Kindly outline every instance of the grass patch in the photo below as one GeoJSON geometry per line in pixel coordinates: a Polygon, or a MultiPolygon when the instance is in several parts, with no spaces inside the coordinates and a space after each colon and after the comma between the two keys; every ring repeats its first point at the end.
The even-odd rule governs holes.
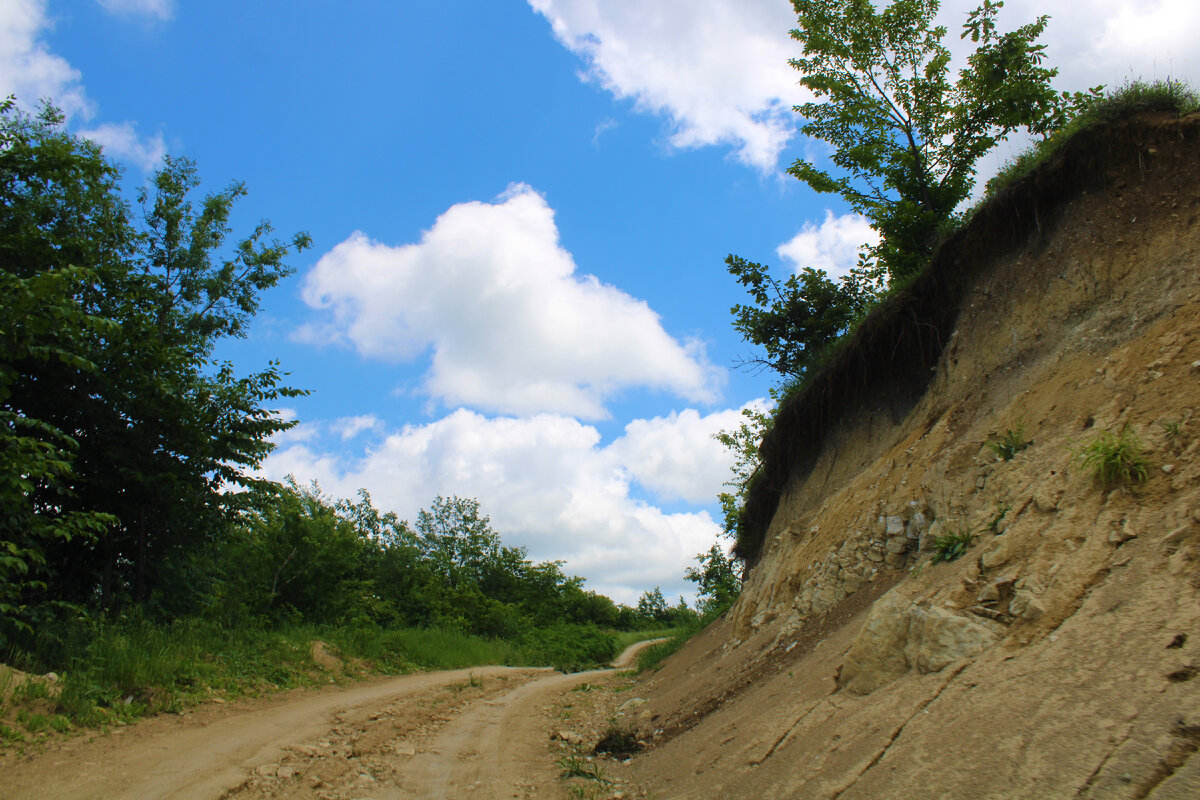
{"type": "Polygon", "coordinates": [[[0,724],[0,742],[11,743],[24,743],[28,741],[27,737],[19,731],[4,724],[0,724]]]}
{"type": "Polygon", "coordinates": [[[550,628],[534,629],[521,637],[518,649],[509,663],[516,665],[539,666],[552,666],[563,672],[576,672],[608,664],[617,654],[617,640],[613,634],[588,625],[564,623],[550,628]]]}
{"type": "Polygon", "coordinates": [[[1047,139],[1040,141],[1010,162],[988,182],[986,195],[994,195],[1031,172],[1060,149],[1078,132],[1093,125],[1112,121],[1131,114],[1146,111],[1167,111],[1182,116],[1200,109],[1200,96],[1185,83],[1177,79],[1151,82],[1133,81],[1093,101],[1059,130],[1047,139]]]}
{"type": "Polygon", "coordinates": [[[609,784],[613,782],[605,775],[601,766],[578,754],[570,753],[559,759],[558,764],[562,770],[561,777],[566,778],[582,778],[595,781],[602,784],[609,784]]]}
{"type": "MultiPolygon", "coordinates": [[[[11,684],[0,721],[34,733],[125,723],[151,713],[172,712],[216,698],[254,696],[299,686],[316,686],[380,673],[395,674],[420,670],[460,669],[483,665],[552,666],[571,672],[608,663],[617,652],[617,635],[583,624],[530,630],[513,640],[486,638],[452,630],[298,625],[278,628],[227,628],[206,619],[184,619],[165,625],[138,619],[112,622],[78,621],[43,628],[32,652],[0,653],[0,659],[20,662],[23,670],[40,673],[52,668],[62,677],[53,689],[39,679],[13,685],[12,672],[0,669],[0,678],[11,684]],[[321,640],[344,661],[341,671],[329,672],[313,662],[312,645],[321,640]]],[[[472,674],[463,686],[479,687],[481,680],[472,674]]],[[[0,741],[22,741],[0,733],[0,741]]]]}
{"type": "Polygon", "coordinates": [[[986,445],[1000,461],[1011,461],[1017,454],[1031,445],[1032,441],[1026,439],[1024,425],[1018,421],[1012,428],[1006,430],[997,437],[986,441],[986,445]]]}
{"type": "Polygon", "coordinates": [[[1011,504],[1003,501],[997,504],[995,513],[989,521],[984,527],[981,532],[989,532],[993,534],[1000,535],[1000,524],[1011,509],[1011,504]]]}
{"type": "Polygon", "coordinates": [[[670,638],[665,641],[650,646],[638,653],[637,664],[637,671],[641,672],[651,669],[659,669],[662,661],[682,648],[687,641],[716,618],[716,614],[711,615],[707,614],[674,630],[670,638]]]}
{"type": "Polygon", "coordinates": [[[929,563],[934,564],[953,561],[964,555],[976,536],[975,532],[963,530],[965,531],[952,531],[944,535],[935,538],[933,544],[933,553],[929,563]]]}
{"type": "Polygon", "coordinates": [[[1107,488],[1140,484],[1145,482],[1149,477],[1150,461],[1143,455],[1141,443],[1126,427],[1118,436],[1108,431],[1101,432],[1078,452],[1078,459],[1092,474],[1096,482],[1107,488]]]}
{"type": "Polygon", "coordinates": [[[479,665],[512,663],[520,658],[519,648],[504,640],[485,638],[457,631],[436,629],[388,629],[372,627],[335,628],[334,627],[309,628],[309,640],[316,638],[331,644],[343,657],[367,662],[372,669],[388,673],[398,673],[420,670],[460,669],[479,665]]]}

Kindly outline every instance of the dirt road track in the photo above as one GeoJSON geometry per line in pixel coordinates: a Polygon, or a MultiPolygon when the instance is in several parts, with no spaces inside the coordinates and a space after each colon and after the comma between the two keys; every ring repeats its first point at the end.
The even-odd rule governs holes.
{"type": "MultiPolygon", "coordinates": [[[[77,739],[27,759],[5,758],[0,793],[3,800],[179,800],[227,798],[372,798],[402,800],[417,798],[527,798],[554,796],[555,771],[546,750],[547,723],[541,712],[556,694],[613,672],[604,670],[564,675],[548,670],[484,667],[471,669],[409,675],[346,688],[284,696],[233,707],[207,707],[185,716],[164,715],[92,741],[77,739]]],[[[636,644],[614,663],[625,666],[646,643],[636,644]]]]}
{"type": "Polygon", "coordinates": [[[546,722],[538,712],[556,695],[597,677],[606,671],[596,671],[546,677],[524,685],[496,699],[477,703],[446,727],[430,748],[414,758],[402,781],[400,791],[382,797],[409,800],[415,798],[548,798],[556,796],[554,770],[547,757],[546,722]]]}

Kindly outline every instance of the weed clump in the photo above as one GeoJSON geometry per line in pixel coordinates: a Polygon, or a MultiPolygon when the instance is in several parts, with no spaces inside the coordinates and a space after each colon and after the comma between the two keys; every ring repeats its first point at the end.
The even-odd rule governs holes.
{"type": "Polygon", "coordinates": [[[1033,442],[1025,438],[1025,432],[1023,423],[1018,422],[1011,428],[1006,430],[997,437],[986,442],[987,446],[999,460],[1010,461],[1020,452],[1030,446],[1033,442]]]}
{"type": "Polygon", "coordinates": [[[597,781],[602,784],[608,784],[613,783],[603,771],[602,767],[575,753],[564,755],[559,761],[558,764],[562,770],[561,777],[566,778],[580,778],[597,781]]]}
{"type": "Polygon", "coordinates": [[[1125,427],[1118,436],[1108,431],[1100,432],[1094,439],[1080,450],[1078,456],[1083,465],[1090,470],[1095,480],[1105,488],[1137,485],[1145,482],[1149,476],[1150,462],[1143,453],[1141,443],[1134,434],[1125,427]]]}
{"type": "Polygon", "coordinates": [[[954,531],[934,539],[933,547],[934,551],[930,561],[933,564],[952,561],[956,560],[964,554],[976,536],[975,532],[965,530],[963,531],[954,531]]]}

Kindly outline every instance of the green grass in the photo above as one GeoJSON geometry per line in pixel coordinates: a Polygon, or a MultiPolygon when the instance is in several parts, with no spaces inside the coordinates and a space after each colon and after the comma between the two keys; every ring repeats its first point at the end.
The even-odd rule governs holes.
{"type": "Polygon", "coordinates": [[[602,784],[608,784],[612,782],[604,773],[600,766],[575,753],[565,755],[559,759],[558,764],[562,770],[561,777],[566,778],[572,778],[577,777],[596,781],[602,784]]]}
{"type": "Polygon", "coordinates": [[[986,445],[1000,461],[1011,461],[1017,454],[1031,445],[1032,441],[1026,439],[1024,425],[1018,421],[1012,428],[1006,430],[997,437],[987,441],[986,445]]]}
{"type": "Polygon", "coordinates": [[[1143,455],[1141,443],[1134,434],[1125,427],[1119,435],[1108,431],[1101,432],[1078,452],[1078,459],[1090,471],[1097,482],[1106,488],[1143,484],[1149,477],[1150,461],[1143,455]]]}
{"type": "Polygon", "coordinates": [[[706,615],[675,630],[667,641],[652,645],[638,653],[637,670],[642,673],[647,670],[660,668],[662,661],[682,648],[690,638],[707,626],[717,615],[706,615]]]}
{"type": "Polygon", "coordinates": [[[319,639],[334,647],[343,657],[368,661],[378,670],[394,673],[421,670],[461,669],[477,665],[515,663],[521,660],[522,650],[508,641],[480,637],[461,632],[437,629],[384,629],[372,627],[336,628],[324,627],[307,629],[307,640],[319,639]]]}
{"type": "MultiPolygon", "coordinates": [[[[38,673],[52,669],[62,676],[56,692],[41,681],[31,681],[12,687],[9,700],[0,707],[0,720],[36,733],[61,730],[73,724],[89,727],[126,722],[150,713],[175,711],[217,697],[254,696],[298,686],[316,686],[373,674],[468,668],[482,665],[555,666],[565,670],[579,670],[607,663],[617,654],[617,635],[590,626],[566,625],[528,631],[515,640],[490,639],[451,630],[297,625],[278,628],[229,628],[201,619],[187,619],[160,625],[142,620],[70,623],[40,632],[37,652],[0,652],[0,660],[12,662],[26,671],[38,673]],[[339,673],[324,670],[313,662],[311,648],[319,639],[345,663],[339,673]]],[[[471,675],[466,685],[477,686],[480,679],[471,675]]],[[[12,684],[11,672],[1,675],[12,684]]]]}
{"type": "Polygon", "coordinates": [[[987,184],[987,196],[994,195],[1031,172],[1055,153],[1075,134],[1092,125],[1111,121],[1126,115],[1143,111],[1169,111],[1181,116],[1200,109],[1200,96],[1184,82],[1177,80],[1166,80],[1152,82],[1132,81],[1094,101],[1046,140],[1040,141],[1010,162],[987,184]]]}
{"type": "Polygon", "coordinates": [[[976,536],[975,532],[963,530],[964,531],[952,531],[943,536],[935,537],[933,545],[934,552],[930,560],[932,564],[954,561],[964,554],[976,536]]]}
{"type": "Polygon", "coordinates": [[[995,534],[1000,534],[1000,524],[1011,509],[1011,504],[1002,501],[997,504],[995,513],[989,521],[980,532],[989,532],[995,534]]]}
{"type": "Polygon", "coordinates": [[[19,731],[4,724],[0,724],[0,742],[7,743],[23,743],[28,741],[27,737],[19,731]]]}

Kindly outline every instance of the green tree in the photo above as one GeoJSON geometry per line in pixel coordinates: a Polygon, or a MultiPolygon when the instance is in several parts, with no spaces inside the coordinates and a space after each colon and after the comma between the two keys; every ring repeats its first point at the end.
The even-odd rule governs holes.
{"type": "Polygon", "coordinates": [[[651,590],[646,590],[639,599],[637,610],[638,615],[648,623],[665,623],[669,617],[669,609],[659,586],[651,590]]]}
{"type": "Polygon", "coordinates": [[[736,571],[736,560],[726,555],[720,544],[714,543],[708,552],[695,556],[695,560],[699,562],[700,568],[688,567],[685,571],[685,576],[688,580],[696,583],[698,587],[699,610],[704,614],[720,613],[732,605],[741,589],[741,580],[736,571]]]}
{"type": "Polygon", "coordinates": [[[301,488],[292,479],[248,514],[222,557],[225,576],[221,592],[225,597],[223,611],[233,619],[245,616],[276,621],[302,619],[311,623],[351,619],[373,591],[363,552],[373,544],[353,518],[347,518],[333,502],[321,494],[319,487],[301,488]]]}
{"type": "Polygon", "coordinates": [[[80,370],[95,371],[95,365],[82,356],[84,332],[112,331],[109,322],[84,313],[73,296],[90,277],[86,270],[75,268],[22,278],[0,269],[0,395],[0,646],[17,631],[31,633],[36,610],[27,601],[46,588],[42,573],[47,543],[94,537],[115,521],[111,516],[96,512],[64,511],[61,500],[70,496],[70,484],[77,441],[43,420],[13,412],[7,405],[12,383],[18,379],[17,364],[39,361],[58,361],[80,370]]]}
{"type": "Polygon", "coordinates": [[[739,541],[742,534],[744,500],[748,487],[757,474],[761,463],[759,450],[763,436],[773,423],[773,414],[753,408],[744,408],[741,412],[742,420],[736,429],[719,431],[711,437],[723,445],[734,455],[734,463],[731,468],[732,476],[723,485],[733,491],[720,492],[717,499],[723,508],[723,534],[739,541]]]}
{"type": "Polygon", "coordinates": [[[437,496],[431,509],[423,509],[418,513],[415,530],[423,550],[433,566],[435,572],[451,589],[467,584],[477,587],[482,582],[491,564],[501,557],[502,544],[499,536],[491,527],[489,518],[481,512],[479,501],[471,498],[445,497],[437,496]]]}
{"type": "Polygon", "coordinates": [[[880,232],[880,242],[866,251],[866,258],[885,268],[892,281],[905,279],[922,270],[937,243],[939,232],[973,188],[977,161],[1008,135],[1023,128],[1035,134],[1049,134],[1092,95],[1057,93],[1050,85],[1058,71],[1044,66],[1045,46],[1037,43],[1049,20],[1046,14],[1010,33],[998,33],[994,20],[1003,3],[987,0],[968,16],[961,35],[979,45],[953,83],[949,75],[950,54],[943,41],[947,29],[933,24],[939,0],[894,0],[881,8],[871,0],[792,0],[799,21],[790,35],[803,46],[803,54],[789,63],[802,74],[800,82],[815,98],[794,109],[806,119],[800,131],[833,146],[832,160],[840,174],[833,174],[808,161],[798,159],[788,171],[818,192],[839,194],[880,232]]]}
{"type": "MultiPolygon", "coordinates": [[[[194,205],[190,195],[199,185],[192,162],[170,158],[141,197],[142,218],[136,223],[119,191],[119,173],[95,144],[66,133],[61,115],[49,106],[31,117],[8,104],[0,112],[0,267],[11,286],[75,275],[65,307],[87,321],[69,347],[75,358],[44,358],[14,350],[4,354],[5,392],[0,408],[7,419],[61,434],[73,453],[70,469],[34,486],[33,504],[40,517],[103,513],[110,522],[98,536],[53,537],[40,546],[42,589],[23,596],[27,605],[56,600],[112,606],[123,601],[144,603],[151,599],[181,609],[191,605],[213,571],[209,562],[233,512],[254,494],[229,491],[257,484],[249,474],[270,449],[270,435],[291,425],[272,413],[271,402],[300,393],[284,386],[277,363],[249,376],[238,376],[231,365],[209,361],[220,337],[244,335],[246,321],[257,307],[257,295],[290,271],[282,259],[310,244],[303,233],[284,243],[270,239],[270,226],[262,223],[246,238],[230,243],[229,210],[245,190],[237,184],[194,205]]],[[[65,316],[56,322],[60,338],[71,323],[65,316]]]]}
{"type": "Polygon", "coordinates": [[[736,305],[731,309],[735,328],[746,341],[763,348],[764,355],[743,359],[740,366],[760,369],[768,368],[780,374],[785,380],[800,381],[819,363],[830,347],[864,313],[876,296],[878,287],[864,270],[858,270],[834,283],[823,271],[806,268],[780,282],[771,276],[767,267],[730,254],[726,261],[727,269],[750,293],[754,305],[736,305]]]}

